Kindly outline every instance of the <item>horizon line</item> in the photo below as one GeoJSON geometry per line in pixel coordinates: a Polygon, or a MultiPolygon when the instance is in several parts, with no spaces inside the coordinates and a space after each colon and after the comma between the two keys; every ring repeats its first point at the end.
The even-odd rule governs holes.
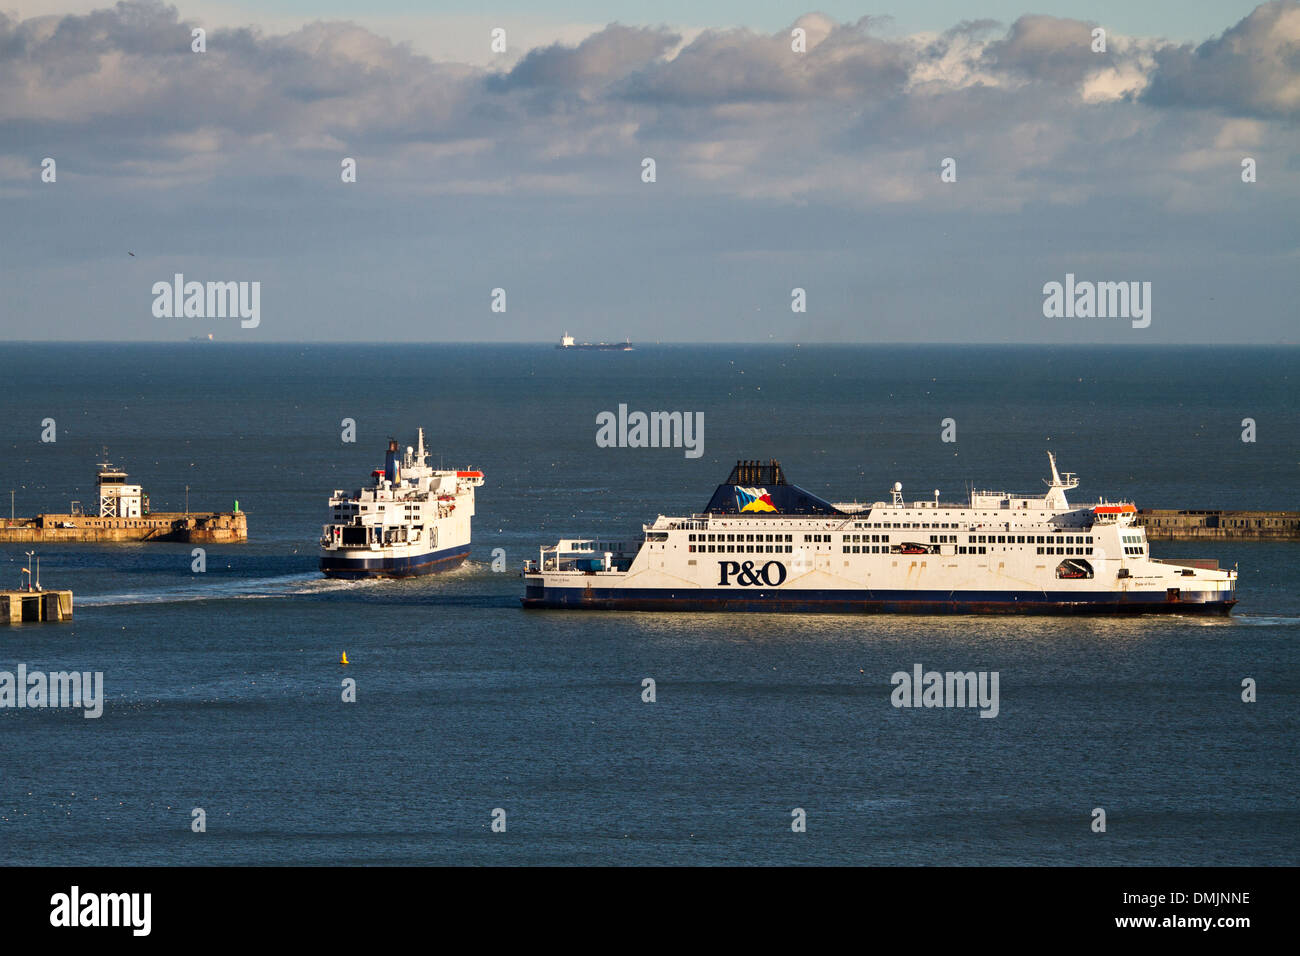
{"type": "MultiPolygon", "coordinates": [[[[1140,348],[1147,347],[1172,348],[1300,348],[1300,342],[1292,341],[1225,343],[1218,341],[1194,342],[1116,342],[1112,341],[1060,342],[921,341],[819,340],[742,342],[732,341],[644,340],[629,343],[633,349],[667,346],[714,347],[895,346],[922,347],[981,347],[1013,349],[1043,347],[1075,348],[1088,347],[1140,348]]],[[[256,341],[232,339],[194,340],[187,339],[95,340],[0,339],[2,345],[128,346],[187,345],[256,346],[260,345],[393,346],[428,345],[445,346],[550,346],[559,351],[586,351],[578,348],[562,349],[552,340],[468,340],[412,339],[374,340],[362,343],[344,339],[265,339],[256,341]]],[[[623,344],[616,341],[590,344],[623,344]]]]}

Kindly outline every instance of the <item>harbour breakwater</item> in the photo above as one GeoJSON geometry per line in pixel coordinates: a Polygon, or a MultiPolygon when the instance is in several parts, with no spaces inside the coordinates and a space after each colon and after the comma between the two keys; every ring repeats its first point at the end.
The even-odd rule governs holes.
{"type": "Polygon", "coordinates": [[[225,513],[158,513],[136,517],[103,517],[72,514],[46,514],[0,522],[0,543],[60,543],[160,541],[190,543],[225,543],[247,541],[247,518],[243,511],[225,513]]]}
{"type": "Polygon", "coordinates": [[[1139,509],[1134,517],[1135,524],[1143,527],[1149,540],[1235,539],[1240,540],[1300,540],[1300,512],[1290,511],[1180,510],[1152,509],[1139,509]]]}
{"type": "MultiPolygon", "coordinates": [[[[201,513],[158,513],[141,517],[124,518],[61,514],[48,514],[0,521],[0,543],[119,542],[161,541],[187,543],[231,543],[247,541],[247,520],[245,511],[201,513]]],[[[1300,511],[1258,511],[1139,509],[1134,516],[1134,522],[1145,529],[1148,540],[1171,540],[1235,539],[1240,540],[1300,540],[1300,511]]]]}

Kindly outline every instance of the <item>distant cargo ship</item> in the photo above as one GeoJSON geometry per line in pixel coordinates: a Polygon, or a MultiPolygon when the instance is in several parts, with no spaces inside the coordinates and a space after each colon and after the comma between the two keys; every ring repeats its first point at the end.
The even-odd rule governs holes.
{"type": "Polygon", "coordinates": [[[788,482],[778,463],[739,462],[700,515],[657,518],[636,542],[565,538],[524,565],[524,607],[641,610],[697,610],[958,613],[1121,613],[1166,612],[1229,613],[1236,601],[1237,571],[1219,568],[1216,560],[1152,559],[1134,504],[1105,502],[1072,508],[1064,493],[1079,485],[1072,473],[1061,477],[1050,452],[1051,478],[1045,495],[974,491],[967,503],[940,503],[938,491],[932,500],[905,502],[896,482],[890,502],[832,504],[788,482]]]}
{"type": "Polygon", "coordinates": [[[562,337],[560,343],[555,346],[556,349],[567,350],[625,351],[633,351],[634,347],[630,343],[630,339],[622,343],[607,343],[603,342],[595,344],[589,343],[576,343],[575,337],[566,333],[562,337]]]}
{"type": "Polygon", "coordinates": [[[183,512],[155,513],[150,511],[149,498],[140,485],[128,483],[126,472],[107,462],[102,462],[96,477],[98,503],[97,514],[84,514],[76,501],[67,514],[42,514],[32,518],[15,518],[0,524],[0,543],[19,542],[123,542],[152,541],[210,543],[238,542],[247,541],[247,519],[236,503],[234,512],[183,512]]]}
{"type": "Polygon", "coordinates": [[[428,466],[422,427],[415,448],[408,447],[402,457],[396,441],[390,439],[384,469],[372,471],[373,485],[348,493],[336,489],[329,501],[331,523],[324,525],[321,543],[320,569],[326,576],[340,578],[405,577],[450,570],[462,564],[469,552],[476,488],[484,484],[481,470],[435,470],[428,466]]]}

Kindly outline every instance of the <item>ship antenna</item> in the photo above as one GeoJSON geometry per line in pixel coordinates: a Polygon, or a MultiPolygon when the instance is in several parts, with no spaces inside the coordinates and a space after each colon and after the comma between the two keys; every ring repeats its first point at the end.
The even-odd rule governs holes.
{"type": "Polygon", "coordinates": [[[1047,455],[1048,455],[1052,473],[1052,478],[1050,482],[1045,479],[1045,483],[1052,489],[1058,489],[1071,490],[1078,487],[1079,483],[1078,479],[1074,473],[1067,472],[1063,479],[1058,472],[1054,453],[1048,450],[1047,455]]]}

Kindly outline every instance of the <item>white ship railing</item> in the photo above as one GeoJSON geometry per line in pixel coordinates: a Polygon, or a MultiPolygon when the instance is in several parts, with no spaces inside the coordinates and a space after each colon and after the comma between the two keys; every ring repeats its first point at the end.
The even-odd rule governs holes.
{"type": "Polygon", "coordinates": [[[524,568],[526,574],[540,571],[575,572],[581,573],[616,572],[623,571],[639,551],[639,544],[633,548],[627,542],[595,539],[563,539],[555,545],[540,547],[538,562],[526,561],[524,568]]]}

